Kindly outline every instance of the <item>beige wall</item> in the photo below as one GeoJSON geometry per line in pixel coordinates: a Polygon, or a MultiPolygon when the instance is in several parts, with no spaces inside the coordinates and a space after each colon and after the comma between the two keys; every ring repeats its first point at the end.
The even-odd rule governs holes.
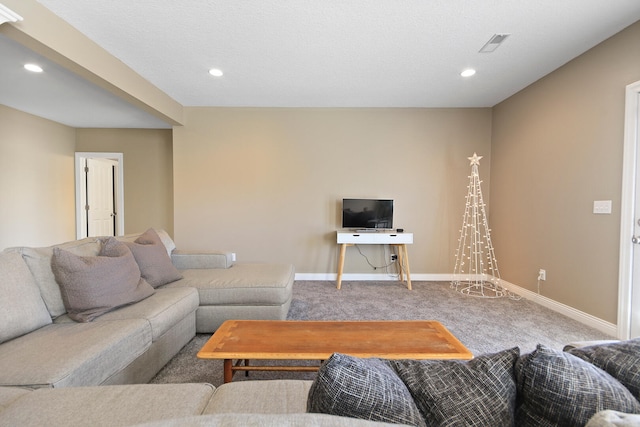
{"type": "Polygon", "coordinates": [[[124,129],[78,129],[76,150],[80,152],[123,152],[125,206],[124,213],[125,233],[141,232],[151,227],[167,230],[168,234],[173,234],[173,181],[172,158],[172,130],[124,129]]]}
{"type": "Polygon", "coordinates": [[[542,283],[540,290],[542,295],[613,323],[617,323],[618,273],[621,186],[625,86],[640,79],[640,22],[632,26],[507,100],[494,107],[491,172],[492,193],[491,218],[492,236],[503,279],[536,292],[538,269],[547,269],[547,281],[542,283]],[[596,215],[592,213],[594,200],[613,200],[612,215],[596,215]]]}
{"type": "MultiPolygon", "coordinates": [[[[174,127],[175,240],[182,249],[222,249],[237,252],[239,261],[293,262],[298,273],[335,274],[337,261],[336,229],[340,228],[340,205],[343,197],[395,199],[395,226],[414,233],[415,244],[409,248],[412,273],[452,273],[457,234],[461,225],[470,168],[468,158],[475,151],[484,156],[480,172],[485,180],[487,202],[489,198],[491,109],[301,109],[185,108],[185,127],[174,127]]],[[[344,273],[385,273],[370,267],[354,248],[349,248],[344,273]]],[[[386,262],[380,246],[363,248],[376,266],[386,262]]]]}
{"type": "Polygon", "coordinates": [[[74,155],[75,141],[75,129],[43,119],[0,105],[0,249],[13,246],[43,246],[75,239],[74,155]]]}

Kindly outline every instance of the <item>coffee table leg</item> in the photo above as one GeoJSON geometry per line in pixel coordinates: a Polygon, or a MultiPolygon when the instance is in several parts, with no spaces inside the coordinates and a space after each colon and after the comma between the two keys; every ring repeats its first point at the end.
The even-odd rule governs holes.
{"type": "Polygon", "coordinates": [[[233,373],[232,367],[233,363],[232,359],[224,359],[224,383],[228,383],[232,381],[233,373]]]}

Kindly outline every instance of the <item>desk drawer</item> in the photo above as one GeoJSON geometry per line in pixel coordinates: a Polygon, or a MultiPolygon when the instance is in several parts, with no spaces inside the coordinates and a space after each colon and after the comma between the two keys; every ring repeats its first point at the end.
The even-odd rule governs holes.
{"type": "Polygon", "coordinates": [[[344,232],[337,232],[337,243],[340,244],[413,244],[413,233],[378,233],[376,232],[372,233],[344,232]]]}

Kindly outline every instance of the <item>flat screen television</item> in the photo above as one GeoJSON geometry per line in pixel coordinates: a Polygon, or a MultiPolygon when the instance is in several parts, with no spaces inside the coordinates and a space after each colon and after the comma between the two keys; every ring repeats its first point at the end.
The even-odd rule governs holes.
{"type": "Polygon", "coordinates": [[[393,229],[393,200],[387,199],[358,199],[344,198],[342,204],[342,228],[349,229],[393,229]]]}

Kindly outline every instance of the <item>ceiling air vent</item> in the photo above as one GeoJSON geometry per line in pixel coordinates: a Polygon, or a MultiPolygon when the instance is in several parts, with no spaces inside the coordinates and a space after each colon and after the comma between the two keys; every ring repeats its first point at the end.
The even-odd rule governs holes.
{"type": "Polygon", "coordinates": [[[479,53],[489,53],[495,51],[500,45],[510,34],[494,34],[484,46],[480,49],[479,53]]]}

